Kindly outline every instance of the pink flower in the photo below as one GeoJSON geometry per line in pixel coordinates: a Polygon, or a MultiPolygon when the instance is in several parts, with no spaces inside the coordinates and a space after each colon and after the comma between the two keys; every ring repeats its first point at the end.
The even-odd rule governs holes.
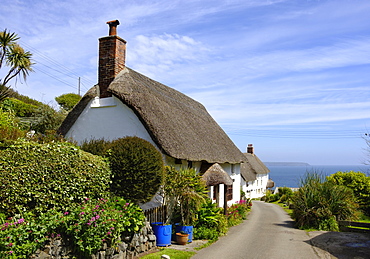
{"type": "Polygon", "coordinates": [[[22,218],[18,220],[17,223],[20,224],[24,222],[25,220],[22,218]]]}
{"type": "Polygon", "coordinates": [[[13,243],[9,243],[10,244],[6,245],[10,247],[13,246],[13,243]]]}
{"type": "Polygon", "coordinates": [[[70,213],[66,211],[65,213],[64,211],[64,215],[68,215],[70,213]]]}
{"type": "Polygon", "coordinates": [[[85,213],[86,212],[82,212],[78,215],[84,215],[85,213]]]}
{"type": "Polygon", "coordinates": [[[109,235],[113,232],[108,231],[110,232],[107,232],[107,235],[109,235]]]}
{"type": "Polygon", "coordinates": [[[7,252],[10,254],[11,254],[14,252],[12,251],[7,252]]]}
{"type": "Polygon", "coordinates": [[[101,217],[98,215],[96,215],[95,218],[98,219],[101,217]]]}

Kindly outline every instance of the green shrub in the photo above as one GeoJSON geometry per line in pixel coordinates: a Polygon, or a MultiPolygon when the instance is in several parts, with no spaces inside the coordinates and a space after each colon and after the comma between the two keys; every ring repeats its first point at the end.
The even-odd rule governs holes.
{"type": "Polygon", "coordinates": [[[55,111],[51,106],[47,105],[42,105],[37,108],[32,115],[31,121],[29,122],[30,124],[30,130],[34,130],[38,133],[44,134],[48,131],[53,130],[57,130],[66,116],[66,114],[62,111],[55,111]]]}
{"type": "Polygon", "coordinates": [[[215,241],[222,235],[214,228],[208,228],[203,226],[199,226],[201,227],[194,228],[193,232],[193,236],[195,240],[208,240],[215,241]]]}
{"type": "Polygon", "coordinates": [[[21,137],[25,136],[25,132],[19,128],[18,124],[14,115],[12,112],[5,112],[0,109],[0,142],[5,142],[13,140],[16,140],[21,137]]]}
{"type": "Polygon", "coordinates": [[[43,212],[53,207],[61,209],[68,208],[72,203],[81,202],[84,197],[106,197],[111,175],[108,166],[101,158],[80,150],[68,143],[58,143],[40,144],[29,142],[18,142],[0,151],[0,212],[4,213],[9,216],[14,214],[19,211],[34,210],[36,213],[43,212]]]}
{"type": "Polygon", "coordinates": [[[136,137],[125,137],[112,141],[108,154],[108,159],[113,176],[111,190],[115,195],[120,196],[138,203],[143,203],[149,201],[157,192],[163,180],[164,166],[161,153],[151,144],[146,140],[136,137]]]}
{"type": "Polygon", "coordinates": [[[0,228],[0,258],[7,258],[11,259],[16,258],[29,258],[29,256],[38,249],[42,247],[44,243],[48,238],[47,233],[55,230],[58,217],[61,212],[54,213],[48,212],[37,218],[33,217],[30,213],[23,216],[17,215],[17,217],[11,217],[1,223],[0,228]]]}
{"type": "Polygon", "coordinates": [[[198,210],[197,217],[198,218],[194,227],[194,239],[202,239],[217,240],[219,236],[226,234],[228,228],[227,221],[223,213],[223,208],[219,208],[215,203],[208,199],[207,202],[203,203],[202,207],[198,210]]]}
{"type": "Polygon", "coordinates": [[[280,196],[277,194],[273,194],[270,190],[266,190],[266,192],[265,196],[261,197],[261,200],[267,202],[274,202],[279,200],[280,196]]]}
{"type": "Polygon", "coordinates": [[[139,207],[120,198],[102,199],[97,200],[85,198],[82,204],[77,204],[62,211],[53,209],[36,217],[27,214],[8,219],[0,227],[0,258],[27,258],[39,248],[43,247],[45,241],[55,238],[67,238],[74,243],[74,258],[91,258],[91,254],[95,254],[105,243],[108,247],[113,247],[120,239],[122,235],[131,235],[141,229],[144,225],[145,217],[139,207]]]}
{"type": "Polygon", "coordinates": [[[117,198],[109,200],[101,199],[97,201],[95,200],[85,199],[85,202],[79,206],[64,212],[59,221],[64,221],[59,231],[68,235],[77,246],[80,256],[84,256],[84,258],[92,258],[88,256],[93,254],[106,243],[108,247],[113,247],[117,242],[121,240],[121,236],[126,235],[131,235],[134,233],[139,231],[145,224],[145,217],[141,210],[137,205],[128,202],[121,198],[117,198]]]}
{"type": "Polygon", "coordinates": [[[1,104],[1,108],[5,111],[10,111],[14,112],[15,116],[20,117],[29,117],[34,113],[37,108],[37,106],[30,104],[24,102],[14,98],[6,98],[1,104]]]}
{"type": "Polygon", "coordinates": [[[111,141],[108,141],[103,138],[101,139],[92,139],[83,141],[81,145],[81,149],[92,154],[97,155],[104,157],[107,156],[107,150],[109,150],[112,143],[111,141]]]}
{"type": "Polygon", "coordinates": [[[328,181],[338,185],[342,185],[347,187],[353,190],[356,200],[359,204],[359,208],[367,215],[370,216],[370,177],[361,172],[349,171],[351,172],[338,172],[327,177],[328,181]]]}
{"type": "Polygon", "coordinates": [[[333,184],[330,182],[325,182],[323,177],[316,173],[307,173],[302,181],[301,186],[293,197],[293,216],[299,228],[313,228],[321,230],[325,230],[334,231],[338,230],[337,220],[347,220],[355,217],[357,205],[353,193],[349,188],[342,186],[333,184]]]}

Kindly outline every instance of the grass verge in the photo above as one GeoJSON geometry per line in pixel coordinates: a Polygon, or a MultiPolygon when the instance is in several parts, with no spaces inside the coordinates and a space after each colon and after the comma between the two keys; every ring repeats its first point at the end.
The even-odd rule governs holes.
{"type": "Polygon", "coordinates": [[[161,251],[154,253],[149,254],[139,258],[144,259],[157,259],[161,257],[162,255],[166,255],[170,256],[171,259],[188,259],[195,255],[195,252],[185,251],[177,250],[169,248],[162,248],[161,251]]]}

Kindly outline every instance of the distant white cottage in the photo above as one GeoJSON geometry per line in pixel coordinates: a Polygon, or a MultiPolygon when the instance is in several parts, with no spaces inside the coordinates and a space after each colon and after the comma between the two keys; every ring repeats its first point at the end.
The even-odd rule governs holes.
{"type": "Polygon", "coordinates": [[[240,174],[240,165],[247,159],[222,129],[209,114],[203,105],[178,91],[151,79],[125,66],[126,41],[116,35],[116,27],[120,23],[116,20],[108,23],[110,27],[109,36],[99,39],[99,69],[98,84],[91,88],[69,114],[60,127],[59,133],[80,143],[93,138],[111,140],[127,136],[137,136],[150,142],[162,153],[165,164],[177,167],[192,167],[202,174],[206,174],[206,180],[208,184],[211,198],[221,206],[237,202],[240,198],[241,179],[240,174]]]}
{"type": "Polygon", "coordinates": [[[258,157],[254,153],[254,148],[252,144],[249,144],[247,148],[247,153],[244,153],[247,161],[241,164],[241,174],[242,178],[241,183],[241,189],[245,194],[247,198],[259,198],[263,197],[266,193],[267,188],[271,188],[274,187],[274,182],[269,179],[269,173],[270,171],[258,157]]]}

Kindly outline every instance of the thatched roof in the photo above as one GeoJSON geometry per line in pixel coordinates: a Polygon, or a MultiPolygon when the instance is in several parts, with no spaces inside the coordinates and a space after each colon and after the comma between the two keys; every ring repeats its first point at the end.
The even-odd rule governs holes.
{"type": "MultiPolygon", "coordinates": [[[[110,92],[133,110],[146,128],[153,140],[162,151],[164,153],[172,157],[179,159],[185,159],[191,161],[206,161],[210,163],[239,163],[246,159],[243,154],[234,144],[223,130],[214,120],[207,111],[202,104],[175,90],[151,79],[127,67],[122,70],[110,85],[108,91],[110,92]]],[[[88,92],[69,114],[58,131],[63,135],[67,133],[91,99],[97,96],[97,85],[88,91],[88,92]]]]}
{"type": "Polygon", "coordinates": [[[202,176],[202,177],[205,181],[207,186],[212,186],[220,184],[231,185],[233,184],[233,181],[229,175],[223,169],[218,163],[216,163],[211,166],[206,171],[202,176]]]}
{"type": "Polygon", "coordinates": [[[255,154],[245,153],[244,153],[246,160],[245,162],[241,164],[241,170],[240,168],[241,174],[242,176],[245,181],[253,181],[257,179],[257,177],[256,179],[257,174],[266,174],[270,172],[270,171],[264,164],[255,154]]]}
{"type": "Polygon", "coordinates": [[[266,188],[273,188],[275,185],[274,181],[270,179],[269,178],[266,186],[266,188]]]}

